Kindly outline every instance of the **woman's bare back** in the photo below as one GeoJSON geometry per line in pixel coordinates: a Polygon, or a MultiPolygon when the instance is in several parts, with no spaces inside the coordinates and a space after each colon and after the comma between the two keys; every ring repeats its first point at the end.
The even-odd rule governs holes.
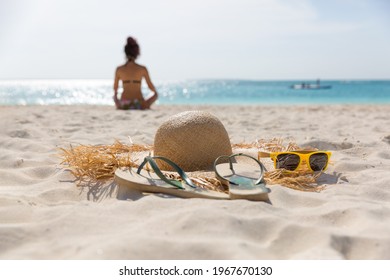
{"type": "Polygon", "coordinates": [[[153,102],[157,99],[157,93],[155,88],[150,79],[147,69],[143,66],[138,64],[133,61],[128,61],[127,63],[117,68],[115,76],[114,89],[117,95],[120,80],[122,83],[123,91],[121,97],[121,101],[131,100],[137,100],[141,102],[141,107],[144,109],[148,109],[153,102]],[[154,94],[153,99],[149,98],[145,100],[142,93],[141,88],[141,84],[144,77],[149,88],[154,94]]]}
{"type": "Polygon", "coordinates": [[[123,92],[122,93],[121,99],[132,100],[136,99],[143,100],[142,92],[141,87],[142,78],[144,77],[145,67],[142,66],[133,62],[129,62],[117,68],[117,74],[119,81],[122,81],[123,92]]]}

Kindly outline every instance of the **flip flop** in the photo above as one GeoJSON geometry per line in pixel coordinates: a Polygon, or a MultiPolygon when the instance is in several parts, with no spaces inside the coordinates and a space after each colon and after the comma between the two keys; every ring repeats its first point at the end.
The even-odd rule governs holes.
{"type": "Polygon", "coordinates": [[[251,156],[241,153],[228,156],[224,155],[217,158],[214,163],[214,169],[216,176],[221,182],[229,187],[229,195],[231,199],[243,199],[259,201],[268,201],[269,199],[268,194],[271,190],[265,186],[265,182],[263,178],[265,168],[263,164],[255,158],[251,156]],[[258,166],[255,166],[250,164],[233,162],[236,157],[246,157],[251,159],[256,162],[258,166]],[[228,163],[218,163],[223,160],[228,161],[228,163]],[[258,169],[258,168],[260,168],[260,173],[258,169]]]}
{"type": "Polygon", "coordinates": [[[125,170],[117,169],[115,173],[115,181],[120,185],[141,191],[142,192],[167,194],[183,198],[197,198],[220,199],[230,199],[227,194],[204,189],[196,186],[181,168],[177,164],[166,158],[157,156],[155,157],[147,156],[139,167],[138,169],[132,168],[125,170]],[[183,181],[168,179],[161,171],[154,159],[162,160],[169,164],[179,175],[183,180],[183,181]],[[143,169],[147,162],[154,172],[143,169]]]}

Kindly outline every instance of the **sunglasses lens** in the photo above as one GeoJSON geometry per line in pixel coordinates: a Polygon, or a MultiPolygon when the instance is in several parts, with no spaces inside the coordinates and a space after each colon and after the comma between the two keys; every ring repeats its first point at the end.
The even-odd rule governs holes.
{"type": "Polygon", "coordinates": [[[277,156],[276,161],[276,168],[282,168],[291,171],[295,170],[299,166],[300,158],[298,155],[292,154],[281,154],[277,156]]]}
{"type": "Polygon", "coordinates": [[[320,171],[324,170],[327,165],[328,161],[328,155],[324,153],[318,153],[310,156],[309,160],[310,166],[313,171],[320,171]]]}

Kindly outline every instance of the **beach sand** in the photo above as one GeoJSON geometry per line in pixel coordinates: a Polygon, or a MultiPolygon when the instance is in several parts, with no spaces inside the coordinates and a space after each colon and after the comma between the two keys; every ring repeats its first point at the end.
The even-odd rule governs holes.
{"type": "Polygon", "coordinates": [[[0,259],[390,259],[390,105],[236,106],[160,106],[148,111],[118,111],[108,106],[46,106],[0,107],[0,259]],[[129,135],[136,144],[152,144],[156,130],[167,117],[186,110],[202,110],[210,112],[221,120],[229,134],[232,143],[248,142],[277,137],[294,140],[301,146],[308,145],[332,151],[332,163],[321,181],[327,187],[319,193],[297,191],[281,186],[271,186],[270,203],[241,200],[223,201],[200,199],[184,199],[159,195],[146,195],[121,188],[111,181],[100,188],[77,187],[73,175],[60,165],[59,148],[82,144],[112,144],[116,139],[129,144],[129,135]]]}

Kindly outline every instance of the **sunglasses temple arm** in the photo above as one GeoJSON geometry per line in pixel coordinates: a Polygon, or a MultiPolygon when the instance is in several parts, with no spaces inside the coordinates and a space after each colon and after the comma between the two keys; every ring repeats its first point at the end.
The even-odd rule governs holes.
{"type": "Polygon", "coordinates": [[[259,158],[264,157],[270,157],[270,153],[264,152],[258,152],[258,156],[259,158]]]}

